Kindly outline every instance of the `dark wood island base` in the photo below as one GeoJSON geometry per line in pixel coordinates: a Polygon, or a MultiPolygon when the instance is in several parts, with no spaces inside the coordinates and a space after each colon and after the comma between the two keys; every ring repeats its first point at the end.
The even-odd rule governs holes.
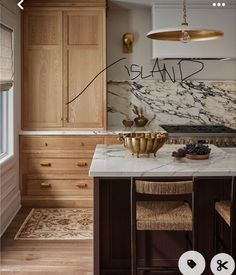
{"type": "MultiPolygon", "coordinates": [[[[111,274],[127,275],[131,274],[130,260],[131,256],[130,241],[131,222],[130,213],[130,196],[131,178],[122,178],[94,177],[94,275],[113,275],[111,274]]],[[[214,228],[214,206],[216,200],[229,200],[232,177],[196,177],[194,180],[193,205],[194,209],[194,228],[196,235],[196,245],[195,250],[199,251],[205,258],[207,266],[204,275],[212,274],[209,270],[210,262],[214,254],[213,250],[214,228]]],[[[148,265],[168,267],[176,267],[180,256],[184,252],[188,250],[184,240],[185,237],[183,232],[153,232],[146,231],[142,232],[138,232],[138,256],[139,266],[148,265]]],[[[171,177],[172,180],[188,180],[192,177],[171,177]]],[[[221,230],[227,240],[229,236],[227,229],[222,227],[221,230]]],[[[141,272],[138,274],[155,274],[155,272],[141,272]]],[[[152,178],[152,180],[164,179],[159,177],[152,178]]],[[[151,178],[141,178],[145,180],[151,178]]],[[[163,269],[163,274],[165,273],[165,269],[163,269]]]]}

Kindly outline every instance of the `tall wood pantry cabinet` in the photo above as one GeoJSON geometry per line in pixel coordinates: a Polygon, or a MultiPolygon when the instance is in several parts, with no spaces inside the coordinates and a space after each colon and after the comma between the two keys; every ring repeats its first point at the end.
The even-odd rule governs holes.
{"type": "Polygon", "coordinates": [[[38,2],[34,0],[32,1],[26,1],[23,16],[23,72],[22,79],[23,83],[22,102],[22,126],[23,130],[77,129],[106,129],[106,72],[101,74],[88,86],[88,85],[96,76],[100,72],[106,67],[105,52],[105,1],[100,0],[94,1],[50,1],[44,1],[38,2]],[[87,86],[89,87],[75,100],[69,104],[72,99],[84,90],[87,86]]]}

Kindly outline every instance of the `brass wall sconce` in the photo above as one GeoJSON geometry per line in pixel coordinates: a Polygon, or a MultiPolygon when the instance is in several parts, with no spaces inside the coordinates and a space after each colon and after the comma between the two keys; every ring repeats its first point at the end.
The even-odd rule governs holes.
{"type": "Polygon", "coordinates": [[[133,50],[134,34],[132,33],[125,33],[122,38],[123,46],[123,53],[132,53],[133,51],[133,50]]]}

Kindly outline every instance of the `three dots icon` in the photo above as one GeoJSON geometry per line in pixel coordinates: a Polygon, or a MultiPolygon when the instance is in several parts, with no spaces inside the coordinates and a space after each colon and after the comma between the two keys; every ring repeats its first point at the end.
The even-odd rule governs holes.
{"type": "Polygon", "coordinates": [[[211,4],[213,5],[211,6],[216,7],[225,7],[226,5],[226,3],[224,2],[216,2],[218,3],[215,2],[211,4]]]}

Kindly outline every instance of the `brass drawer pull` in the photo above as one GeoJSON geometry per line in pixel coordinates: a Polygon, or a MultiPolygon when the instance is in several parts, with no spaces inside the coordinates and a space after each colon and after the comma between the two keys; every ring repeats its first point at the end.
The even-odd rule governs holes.
{"type": "Polygon", "coordinates": [[[41,162],[40,165],[44,167],[51,167],[51,163],[50,162],[46,163],[48,162],[41,162]]]}
{"type": "Polygon", "coordinates": [[[39,185],[43,188],[50,188],[51,186],[51,184],[46,182],[44,182],[39,185]]]}
{"type": "Polygon", "coordinates": [[[79,187],[77,188],[83,189],[87,189],[88,187],[88,185],[86,184],[80,184],[82,185],[79,184],[75,186],[79,187]]]}
{"type": "Polygon", "coordinates": [[[86,167],[88,164],[85,162],[78,162],[77,165],[79,167],[86,167]]]}
{"type": "Polygon", "coordinates": [[[82,143],[79,145],[84,146],[85,146],[84,142],[80,142],[82,143]]]}

